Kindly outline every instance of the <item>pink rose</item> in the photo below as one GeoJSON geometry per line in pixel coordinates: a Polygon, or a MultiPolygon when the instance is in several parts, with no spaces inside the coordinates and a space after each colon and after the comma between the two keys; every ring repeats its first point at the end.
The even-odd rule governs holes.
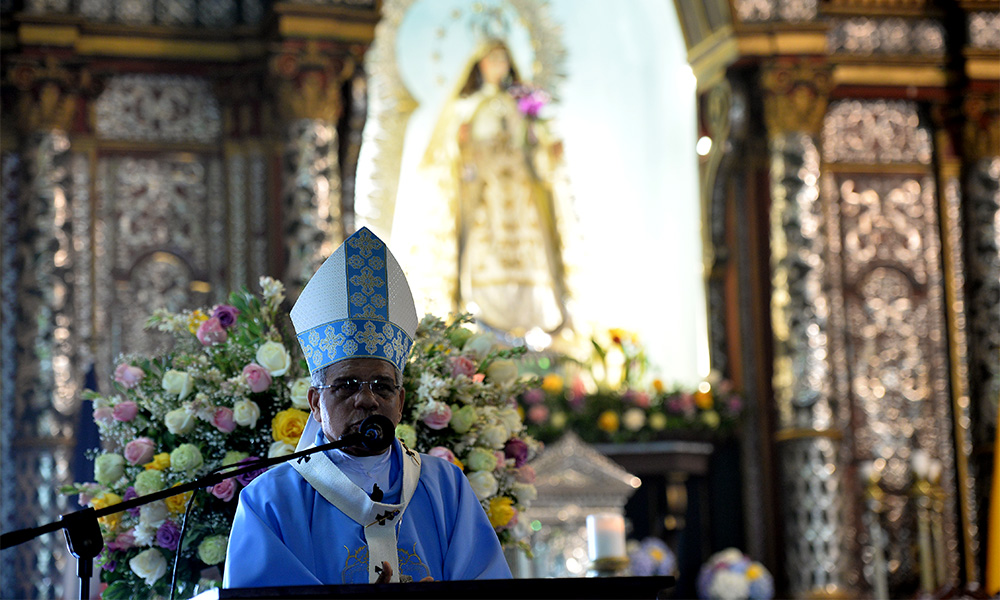
{"type": "Polygon", "coordinates": [[[240,311],[231,305],[222,304],[215,307],[212,317],[217,319],[223,328],[227,329],[233,326],[236,322],[237,317],[240,311]]]}
{"type": "Polygon", "coordinates": [[[108,548],[114,551],[125,551],[135,546],[134,532],[132,528],[126,531],[119,534],[115,540],[107,543],[108,548]]]}
{"type": "Polygon", "coordinates": [[[93,417],[95,422],[102,423],[100,422],[107,423],[111,421],[113,417],[113,410],[109,407],[104,406],[97,408],[93,411],[93,417]]]}
{"type": "Polygon", "coordinates": [[[535,405],[530,407],[527,414],[529,421],[536,424],[544,423],[548,419],[549,413],[549,409],[543,405],[535,405]]]}
{"type": "Polygon", "coordinates": [[[112,415],[115,420],[122,422],[128,422],[134,419],[138,411],[138,405],[133,401],[123,401],[116,405],[113,409],[112,415]]]}
{"type": "Polygon", "coordinates": [[[443,403],[438,403],[436,407],[430,412],[424,415],[422,419],[429,428],[436,430],[440,430],[447,426],[450,421],[452,416],[452,412],[449,406],[443,403]]]}
{"type": "Polygon", "coordinates": [[[132,465],[146,464],[152,460],[155,453],[156,446],[154,441],[147,437],[141,437],[127,443],[124,452],[125,459],[132,465]]]}
{"type": "Polygon", "coordinates": [[[428,455],[437,457],[452,463],[453,465],[455,461],[455,456],[451,450],[442,446],[437,446],[430,449],[427,453],[428,455]]]}
{"type": "Polygon", "coordinates": [[[204,346],[225,342],[228,335],[217,317],[211,317],[201,323],[196,333],[198,339],[204,346]]]}
{"type": "Polygon", "coordinates": [[[211,493],[218,498],[226,502],[232,501],[236,490],[236,485],[233,478],[229,478],[215,485],[211,489],[211,493]]]}
{"type": "Polygon", "coordinates": [[[225,433],[231,433],[235,428],[236,424],[234,418],[234,414],[231,409],[224,407],[218,407],[214,412],[211,422],[217,429],[225,433]]]}
{"type": "Polygon", "coordinates": [[[257,393],[263,392],[269,388],[271,384],[271,375],[265,368],[254,362],[252,362],[245,366],[242,372],[245,379],[252,392],[257,393]]]}
{"type": "Polygon", "coordinates": [[[114,375],[114,380],[129,390],[134,387],[143,379],[145,374],[143,369],[124,363],[117,366],[114,375]]]}
{"type": "Polygon", "coordinates": [[[650,395],[646,392],[638,392],[633,399],[634,404],[639,407],[644,408],[649,408],[650,404],[650,395]]]}
{"type": "Polygon", "coordinates": [[[477,367],[476,363],[467,357],[461,356],[454,356],[449,358],[450,367],[452,376],[455,377],[462,375],[470,377],[476,373],[477,367]]]}
{"type": "Polygon", "coordinates": [[[515,480],[521,483],[534,484],[536,477],[535,469],[529,464],[524,464],[524,465],[515,469],[515,480]]]}

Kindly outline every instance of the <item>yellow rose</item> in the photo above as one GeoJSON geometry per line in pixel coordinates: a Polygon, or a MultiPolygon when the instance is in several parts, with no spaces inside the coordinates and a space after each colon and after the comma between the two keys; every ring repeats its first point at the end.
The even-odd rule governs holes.
{"type": "Polygon", "coordinates": [[[155,455],[152,460],[152,461],[144,465],[145,469],[149,470],[153,469],[162,471],[170,467],[170,454],[165,452],[155,455]]]}
{"type": "Polygon", "coordinates": [[[513,503],[511,498],[500,496],[491,499],[487,513],[491,525],[495,528],[499,528],[507,525],[514,516],[516,512],[512,505],[513,503]]]}
{"type": "Polygon", "coordinates": [[[608,433],[612,433],[618,430],[619,426],[619,418],[617,414],[610,410],[606,410],[598,418],[597,424],[598,428],[608,433]]]}
{"type": "MultiPolygon", "coordinates": [[[[173,514],[180,514],[184,512],[186,507],[186,504],[194,492],[188,492],[186,493],[180,494],[168,497],[164,501],[169,512],[173,514]]],[[[176,487],[182,484],[179,482],[170,487],[176,487]]]]}
{"type": "Polygon", "coordinates": [[[652,385],[656,393],[662,393],[664,389],[664,384],[662,380],[658,379],[653,379],[652,385]]]}
{"type": "Polygon", "coordinates": [[[544,376],[541,387],[545,391],[554,394],[561,392],[563,390],[564,384],[563,378],[557,374],[551,373],[544,376]]]}
{"type": "Polygon", "coordinates": [[[291,366],[291,357],[286,348],[280,343],[272,341],[267,341],[258,348],[255,356],[256,362],[267,370],[271,376],[275,377],[284,375],[291,366]]]}
{"type": "MultiPolygon", "coordinates": [[[[90,503],[93,508],[99,510],[122,502],[122,498],[118,495],[112,492],[105,492],[93,498],[90,503]]],[[[98,519],[101,524],[111,531],[116,530],[120,522],[120,513],[116,513],[98,519]]]]}
{"type": "Polygon", "coordinates": [[[209,317],[203,313],[199,308],[191,313],[188,319],[188,329],[192,335],[196,335],[199,328],[202,322],[206,321],[209,317]]]}
{"type": "Polygon", "coordinates": [[[276,414],[272,421],[272,436],[275,441],[280,441],[294,446],[297,444],[309,416],[309,413],[295,408],[289,408],[276,414]]]}

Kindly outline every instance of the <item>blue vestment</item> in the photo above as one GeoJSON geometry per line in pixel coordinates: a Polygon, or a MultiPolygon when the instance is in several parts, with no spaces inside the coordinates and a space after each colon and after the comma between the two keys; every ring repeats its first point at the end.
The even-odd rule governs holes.
{"type": "MultiPolygon", "coordinates": [[[[224,587],[249,587],[359,583],[369,583],[368,552],[362,527],[323,497],[288,463],[283,463],[260,476],[242,490],[230,537],[224,575],[224,587]]],[[[449,462],[427,455],[420,455],[420,475],[412,498],[399,520],[397,547],[400,573],[416,582],[428,576],[436,580],[496,579],[512,577],[495,533],[462,471],[449,462]]],[[[398,502],[401,493],[400,474],[404,452],[395,439],[390,489],[385,491],[385,502],[398,502]]]]}

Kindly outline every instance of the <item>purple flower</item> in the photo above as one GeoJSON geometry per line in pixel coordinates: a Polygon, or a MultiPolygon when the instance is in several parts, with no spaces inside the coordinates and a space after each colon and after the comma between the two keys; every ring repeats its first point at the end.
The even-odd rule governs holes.
{"type": "Polygon", "coordinates": [[[221,326],[226,329],[230,328],[236,323],[237,317],[240,311],[231,305],[222,304],[215,307],[212,317],[217,318],[221,326]]]}
{"type": "MultiPolygon", "coordinates": [[[[133,486],[129,486],[126,491],[122,498],[123,502],[136,498],[138,495],[133,486]]],[[[140,507],[135,507],[133,508],[129,508],[126,512],[133,517],[138,517],[140,514],[140,507]]]]}
{"type": "Polygon", "coordinates": [[[102,569],[106,571],[112,572],[116,569],[117,561],[107,561],[102,564],[102,569]]]}
{"type": "Polygon", "coordinates": [[[532,388],[524,392],[523,398],[525,402],[530,405],[535,405],[543,402],[545,397],[544,392],[540,389],[536,388],[532,388]]]}
{"type": "Polygon", "coordinates": [[[504,447],[504,454],[506,458],[513,458],[515,461],[515,467],[520,467],[524,465],[527,459],[529,450],[527,444],[522,440],[517,438],[513,438],[508,440],[504,447]]]}
{"type": "MultiPolygon", "coordinates": [[[[261,469],[238,475],[234,478],[240,483],[241,486],[246,486],[257,477],[266,471],[266,469],[261,469]]],[[[252,456],[242,460],[237,464],[241,465],[248,464],[260,459],[257,457],[252,456]]]]}
{"type": "Polygon", "coordinates": [[[158,528],[156,535],[156,543],[161,547],[168,550],[176,550],[180,539],[180,531],[178,527],[174,522],[167,520],[158,528]]]}

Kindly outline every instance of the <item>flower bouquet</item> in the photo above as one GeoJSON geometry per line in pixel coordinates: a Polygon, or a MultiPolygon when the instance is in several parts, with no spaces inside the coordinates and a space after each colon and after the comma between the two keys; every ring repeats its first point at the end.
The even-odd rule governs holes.
{"type": "MultiPolygon", "coordinates": [[[[298,347],[279,322],[279,307],[285,296],[282,284],[272,279],[261,277],[262,297],[257,297],[244,290],[210,311],[194,310],[174,314],[158,309],[145,324],[175,337],[174,349],[158,356],[123,356],[114,373],[113,393],[105,396],[89,391],[104,450],[94,451],[94,482],[67,486],[62,492],[79,495],[80,504],[101,508],[194,480],[220,467],[292,452],[308,416],[308,379],[303,377],[302,360],[292,358],[298,347]]],[[[211,488],[169,498],[100,519],[106,548],[95,562],[101,567],[101,580],[109,584],[102,596],[107,599],[170,594],[171,568],[176,556],[178,597],[192,596],[204,572],[211,581],[221,576],[210,568],[224,562],[229,532],[239,490],[260,473],[251,473],[221,482],[211,488]],[[182,519],[188,499],[193,500],[192,514],[181,541],[182,519]]]]}
{"type": "Polygon", "coordinates": [[[728,548],[711,556],[701,568],[696,584],[699,597],[706,600],[735,600],[739,599],[768,600],[774,596],[774,583],[771,575],[764,566],[752,560],[735,548],[728,548]]]}
{"type": "Polygon", "coordinates": [[[404,374],[406,404],[397,435],[409,446],[425,453],[443,458],[462,468],[503,544],[515,544],[527,552],[529,546],[513,532],[519,515],[536,497],[534,469],[526,463],[540,450],[540,444],[526,434],[517,402],[529,383],[518,376],[518,367],[513,358],[524,352],[524,348],[500,349],[491,333],[475,333],[465,326],[472,321],[466,314],[447,322],[428,314],[419,324],[410,359],[404,374]]]}
{"type": "MultiPolygon", "coordinates": [[[[146,324],[175,337],[174,348],[158,356],[122,356],[114,374],[113,392],[106,396],[90,392],[103,449],[93,451],[95,481],[63,487],[63,494],[79,494],[80,504],[100,508],[185,483],[225,466],[292,453],[309,416],[307,396],[310,383],[286,314],[278,310],[285,297],[281,283],[265,277],[260,298],[246,291],[231,294],[228,304],[175,314],[158,309],[146,324]]],[[[449,325],[429,316],[420,325],[406,374],[407,399],[405,415],[396,433],[412,448],[445,458],[465,468],[474,489],[503,543],[517,542],[511,532],[518,513],[534,498],[533,471],[525,463],[539,445],[524,435],[514,399],[525,388],[510,357],[517,352],[496,349],[488,337],[474,336],[458,320],[449,325]]],[[[169,595],[173,575],[178,598],[194,596],[202,579],[217,581],[226,555],[227,541],[239,493],[259,472],[223,481],[211,488],[169,498],[99,519],[106,547],[95,562],[101,569],[105,600],[169,595]],[[181,540],[182,523],[188,499],[194,502],[181,540]]]]}

